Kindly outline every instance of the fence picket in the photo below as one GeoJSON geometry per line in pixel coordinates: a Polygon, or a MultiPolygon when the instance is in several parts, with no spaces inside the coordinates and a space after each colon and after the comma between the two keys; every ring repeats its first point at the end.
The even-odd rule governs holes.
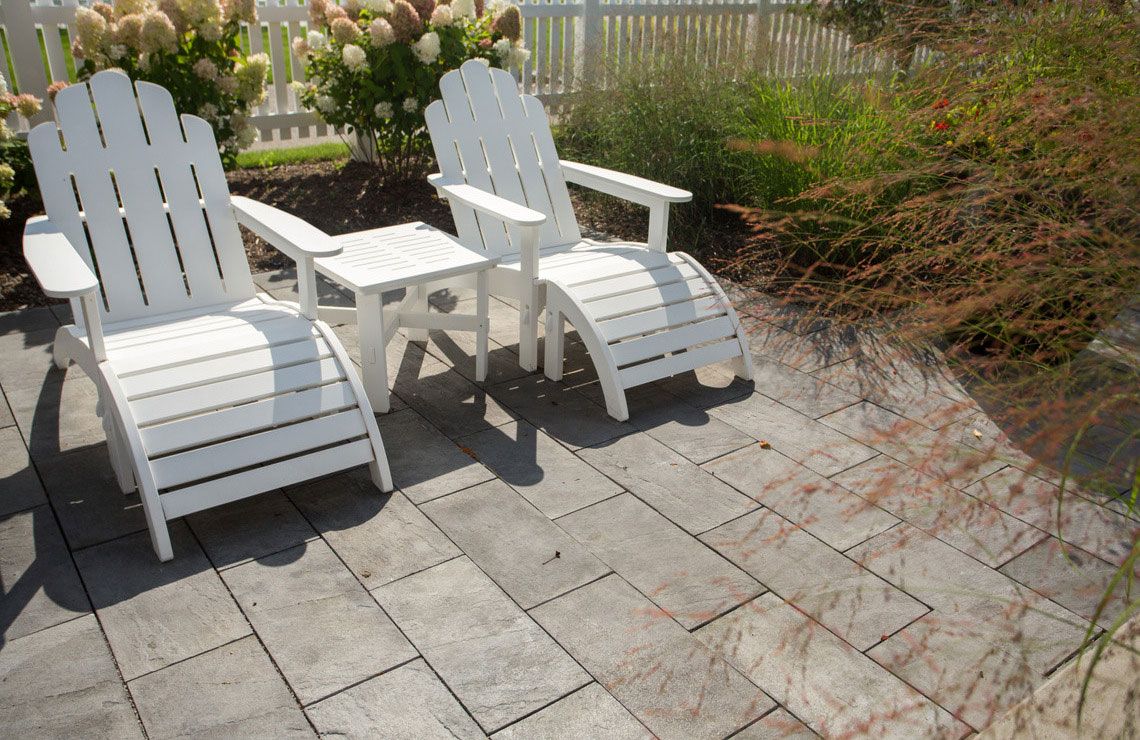
{"type": "MultiPolygon", "coordinates": [[[[678,54],[688,63],[720,67],[742,57],[770,76],[791,77],[813,74],[877,74],[895,69],[895,59],[854,43],[848,34],[815,22],[805,14],[789,12],[799,0],[517,0],[523,19],[524,39],[532,54],[519,75],[523,89],[556,106],[564,105],[568,94],[589,85],[611,85],[617,73],[637,73],[655,54],[678,54]]],[[[299,0],[268,0],[258,8],[260,22],[243,30],[251,52],[269,54],[273,80],[265,102],[252,111],[251,122],[266,140],[318,139],[334,132],[315,115],[300,108],[288,79],[305,80],[303,62],[292,53],[290,40],[307,32],[307,7],[299,0]]],[[[14,76],[11,88],[44,97],[49,83],[74,77],[68,70],[77,7],[92,0],[2,0],[0,11],[4,45],[14,76]]],[[[31,123],[14,115],[9,124],[21,132],[51,115],[47,106],[31,123]]],[[[928,57],[929,50],[919,48],[911,61],[916,65],[928,57]]]]}

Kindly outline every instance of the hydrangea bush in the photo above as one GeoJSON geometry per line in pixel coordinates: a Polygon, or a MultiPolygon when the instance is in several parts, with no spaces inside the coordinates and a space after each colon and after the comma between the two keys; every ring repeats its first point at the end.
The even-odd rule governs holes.
{"type": "Polygon", "coordinates": [[[10,92],[4,78],[0,75],[0,220],[7,219],[11,214],[5,202],[10,195],[25,189],[30,179],[31,169],[26,142],[20,138],[16,137],[4,121],[11,113],[16,112],[26,118],[30,118],[41,111],[41,100],[30,94],[15,95],[10,92]]]}
{"type": "Polygon", "coordinates": [[[130,0],[115,0],[113,5],[97,1],[89,8],[77,8],[77,34],[72,53],[85,61],[78,73],[82,80],[103,69],[119,68],[135,80],[148,80],[169,89],[180,112],[199,115],[213,126],[224,161],[231,164],[237,152],[253,143],[257,132],[248,120],[251,109],[263,101],[269,58],[263,54],[244,56],[239,43],[242,22],[256,27],[256,0],[130,0]]]}
{"type": "Polygon", "coordinates": [[[412,177],[421,173],[430,151],[423,118],[424,107],[438,95],[438,82],[444,73],[473,58],[505,68],[520,67],[530,55],[521,41],[522,21],[518,7],[504,3],[485,8],[483,0],[453,0],[448,4],[437,4],[437,0],[348,0],[341,6],[327,0],[309,0],[310,23],[307,36],[293,39],[294,53],[306,63],[307,82],[293,82],[299,101],[333,126],[344,127],[350,135],[355,157],[376,163],[388,178],[412,177]]]}

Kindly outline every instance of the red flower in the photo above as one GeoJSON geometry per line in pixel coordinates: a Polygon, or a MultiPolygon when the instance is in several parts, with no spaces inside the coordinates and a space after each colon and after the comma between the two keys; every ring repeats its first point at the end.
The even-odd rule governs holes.
{"type": "Polygon", "coordinates": [[[948,107],[951,102],[946,98],[942,98],[935,103],[932,108],[936,110],[948,107]]]}
{"type": "Polygon", "coordinates": [[[950,127],[946,121],[940,121],[934,124],[934,129],[938,131],[943,131],[948,129],[950,127]]]}

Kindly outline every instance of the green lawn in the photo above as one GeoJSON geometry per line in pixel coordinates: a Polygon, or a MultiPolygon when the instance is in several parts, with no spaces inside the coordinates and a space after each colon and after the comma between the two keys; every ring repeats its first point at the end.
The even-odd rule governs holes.
{"type": "Polygon", "coordinates": [[[295,147],[243,152],[237,156],[236,169],[264,168],[297,163],[346,159],[349,155],[348,146],[342,142],[334,141],[295,147]]]}

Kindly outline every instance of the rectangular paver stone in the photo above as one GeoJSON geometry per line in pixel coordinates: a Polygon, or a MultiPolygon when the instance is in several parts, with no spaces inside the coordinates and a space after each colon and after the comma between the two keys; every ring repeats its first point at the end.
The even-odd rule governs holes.
{"type": "Polygon", "coordinates": [[[756,391],[813,419],[858,402],[860,398],[825,381],[784,364],[753,354],[755,387],[756,391]]]}
{"type": "Polygon", "coordinates": [[[899,520],[887,512],[772,449],[752,445],[706,464],[704,469],[748,496],[803,528],[836,549],[845,550],[895,525],[899,520]]]}
{"type": "Polygon", "coordinates": [[[621,488],[547,435],[527,422],[507,423],[499,427],[459,439],[457,443],[467,448],[483,463],[548,517],[555,518],[620,493],[621,488]]]}
{"type": "Polygon", "coordinates": [[[625,494],[558,519],[558,524],[586,546],[627,581],[653,601],[686,628],[691,630],[761,593],[764,587],[631,494],[625,494]]]}
{"type": "Polygon", "coordinates": [[[723,738],[763,715],[774,706],[770,699],[696,640],[692,635],[615,574],[534,609],[532,614],[598,681],[659,738],[723,738]]]}
{"type": "Polygon", "coordinates": [[[193,736],[298,738],[315,736],[305,717],[264,651],[252,635],[135,680],[129,685],[149,738],[163,738],[193,736]]]}
{"type": "Polygon", "coordinates": [[[960,489],[1005,466],[1004,462],[993,455],[956,442],[954,430],[935,432],[878,406],[867,402],[862,402],[820,418],[821,422],[850,436],[929,476],[960,489]]]}
{"type": "Polygon", "coordinates": [[[3,718],[3,732],[10,737],[90,738],[95,737],[133,738],[143,736],[129,698],[95,617],[88,615],[6,643],[0,653],[0,714],[3,718]]]}
{"type": "Polygon", "coordinates": [[[926,613],[927,607],[770,510],[765,509],[730,522],[701,536],[703,541],[745,570],[784,600],[789,602],[860,650],[865,650],[926,613]]]}
{"type": "Polygon", "coordinates": [[[423,661],[416,660],[339,693],[307,708],[307,713],[320,734],[327,737],[360,738],[384,738],[388,740],[429,740],[480,739],[485,737],[475,722],[423,661]]]}
{"type": "Polygon", "coordinates": [[[591,446],[632,432],[635,428],[628,423],[615,421],[590,400],[576,390],[536,374],[517,380],[494,386],[491,391],[503,404],[554,439],[571,449],[591,446]]]}
{"type": "Polygon", "coordinates": [[[395,382],[393,391],[448,437],[455,438],[498,426],[516,418],[497,399],[487,392],[444,364],[432,359],[430,363],[426,362],[417,379],[401,374],[395,382]]]}
{"type": "Polygon", "coordinates": [[[378,417],[378,425],[385,444],[394,483],[411,501],[418,504],[494,478],[494,474],[462,450],[460,445],[450,439],[429,424],[411,408],[378,417]]]}
{"type": "Polygon", "coordinates": [[[874,456],[875,451],[831,428],[758,393],[710,409],[710,413],[758,440],[767,442],[774,449],[824,476],[833,475],[874,456]]]}
{"type": "MultiPolygon", "coordinates": [[[[15,427],[0,429],[0,516],[33,507],[46,502],[46,497],[35,469],[33,468],[23,438],[15,427]]],[[[7,408],[0,397],[0,405],[7,408]]]]}
{"type": "Polygon", "coordinates": [[[224,568],[286,549],[319,536],[287,497],[278,490],[196,513],[187,519],[215,567],[224,568]]]}
{"type": "Polygon", "coordinates": [[[814,732],[782,707],[778,708],[732,737],[736,740],[807,740],[818,737],[814,732]]]}
{"type": "Polygon", "coordinates": [[[461,554],[451,541],[401,493],[382,494],[372,483],[366,472],[337,475],[291,489],[288,495],[361,581],[370,589],[453,558],[461,554]]]}
{"type": "Polygon", "coordinates": [[[493,740],[562,740],[566,738],[603,738],[607,740],[651,740],[654,736],[611,695],[597,683],[592,683],[582,689],[495,734],[493,740]]]}
{"type": "Polygon", "coordinates": [[[424,504],[421,509],[484,571],[525,610],[609,573],[609,568],[503,482],[496,480],[424,504]]]}
{"type": "Polygon", "coordinates": [[[832,480],[915,526],[995,568],[1042,540],[1046,536],[1044,532],[1023,522],[984,502],[914,470],[886,456],[879,456],[835,476],[832,480]]]}
{"type": "Polygon", "coordinates": [[[579,451],[579,456],[679,526],[692,534],[699,534],[756,508],[755,502],[712,476],[680,455],[644,433],[637,433],[594,447],[579,451]]]}
{"type": "Polygon", "coordinates": [[[767,594],[698,630],[696,634],[708,647],[738,668],[755,683],[812,728],[826,737],[858,736],[911,738],[936,736],[961,738],[968,730],[951,715],[843,641],[824,630],[774,594],[767,594]]]}
{"type": "MultiPolygon", "coordinates": [[[[1001,572],[1088,620],[1092,619],[1118,568],[1057,538],[1048,537],[1001,567],[1001,572]]],[[[1129,603],[1126,585],[1122,579],[1115,588],[1113,596],[1106,604],[1098,620],[1099,626],[1108,629],[1129,603]]]]}
{"type": "Polygon", "coordinates": [[[317,540],[223,571],[223,578],[303,705],[307,704],[416,657],[416,652],[374,600],[323,541],[317,540]]]}
{"type": "Polygon", "coordinates": [[[589,677],[564,650],[465,556],[389,584],[374,591],[379,602],[486,732],[492,732],[550,703],[588,683],[589,677]]]}
{"type": "Polygon", "coordinates": [[[660,389],[650,386],[645,392],[629,398],[630,420],[635,426],[698,465],[754,442],[752,438],[724,422],[660,389]]]}
{"type": "Polygon", "coordinates": [[[70,548],[75,550],[146,529],[146,524],[138,494],[123,495],[110,464],[106,445],[100,445],[63,456],[56,456],[51,459],[37,464],[47,493],[70,548]]]}
{"type": "Polygon", "coordinates": [[[228,591],[183,523],[175,521],[169,529],[176,558],[163,564],[155,556],[147,533],[139,533],[77,552],[74,557],[125,679],[129,680],[230,642],[249,633],[249,627],[228,591]]]}
{"type": "Polygon", "coordinates": [[[966,489],[966,492],[1089,552],[1115,565],[1122,564],[1132,551],[1133,544],[1140,532],[1140,523],[1047,482],[1011,467],[1007,467],[983,479],[966,489]]]}
{"type": "Polygon", "coordinates": [[[44,505],[0,519],[0,623],[4,640],[9,641],[72,619],[92,610],[50,507],[44,505]]]}

